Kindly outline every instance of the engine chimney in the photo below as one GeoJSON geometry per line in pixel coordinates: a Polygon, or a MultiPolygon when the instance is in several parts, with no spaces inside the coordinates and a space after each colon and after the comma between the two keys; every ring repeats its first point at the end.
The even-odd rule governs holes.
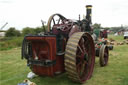
{"type": "Polygon", "coordinates": [[[93,23],[91,21],[91,15],[92,5],[86,5],[86,19],[88,20],[89,24],[93,23]]]}

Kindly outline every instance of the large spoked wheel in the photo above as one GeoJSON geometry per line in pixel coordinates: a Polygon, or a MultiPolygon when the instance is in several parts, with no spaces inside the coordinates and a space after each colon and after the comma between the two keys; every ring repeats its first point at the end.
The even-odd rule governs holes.
{"type": "Polygon", "coordinates": [[[102,45],[100,49],[99,56],[100,60],[99,58],[100,62],[99,62],[101,67],[106,66],[108,62],[109,56],[109,50],[107,46],[106,45],[102,45]]]}
{"type": "Polygon", "coordinates": [[[93,71],[95,60],[95,52],[94,43],[92,38],[90,34],[88,33],[80,32],[76,32],[78,33],[73,34],[69,39],[67,43],[65,55],[65,70],[67,71],[68,75],[68,77],[72,79],[72,80],[76,82],[83,83],[88,79],[91,77],[93,71]]]}
{"type": "Polygon", "coordinates": [[[62,21],[67,18],[65,18],[65,17],[60,14],[52,14],[54,15],[50,16],[50,18],[49,18],[47,26],[48,26],[48,31],[49,33],[52,29],[53,25],[64,23],[62,21]]]}

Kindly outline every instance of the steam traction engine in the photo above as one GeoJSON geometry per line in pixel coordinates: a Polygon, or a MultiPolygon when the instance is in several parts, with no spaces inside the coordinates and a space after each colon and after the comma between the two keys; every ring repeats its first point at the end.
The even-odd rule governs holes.
{"type": "MultiPolygon", "coordinates": [[[[59,14],[54,14],[49,18],[48,23],[48,29],[45,33],[37,35],[28,35],[24,37],[22,48],[22,60],[23,58],[27,59],[27,64],[35,74],[39,75],[54,76],[57,74],[58,74],[62,73],[66,71],[68,75],[69,78],[76,82],[83,83],[88,79],[91,77],[93,71],[95,60],[95,45],[93,37],[93,31],[91,27],[91,5],[88,5],[86,6],[87,10],[87,14],[85,19],[81,20],[77,20],[67,19],[63,16],[59,14]]],[[[100,60],[101,60],[102,67],[103,65],[104,67],[107,63],[108,57],[108,51],[106,47],[107,46],[103,46],[100,52],[101,52],[100,56],[102,56],[100,60]]]]}

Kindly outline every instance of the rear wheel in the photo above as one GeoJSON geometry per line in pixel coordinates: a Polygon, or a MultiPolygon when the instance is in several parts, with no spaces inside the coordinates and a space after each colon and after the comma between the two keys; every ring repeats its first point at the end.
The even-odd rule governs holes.
{"type": "Polygon", "coordinates": [[[65,70],[67,71],[68,75],[69,78],[76,82],[83,83],[88,79],[91,77],[93,71],[95,60],[95,52],[94,43],[92,38],[90,34],[88,33],[80,32],[76,32],[78,33],[73,34],[69,39],[67,43],[65,55],[65,70]]]}

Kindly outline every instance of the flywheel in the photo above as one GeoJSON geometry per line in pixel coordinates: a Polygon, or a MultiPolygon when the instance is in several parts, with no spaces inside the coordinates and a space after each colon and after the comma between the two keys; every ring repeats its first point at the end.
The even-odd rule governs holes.
{"type": "Polygon", "coordinates": [[[65,54],[65,69],[67,72],[69,78],[76,82],[83,83],[91,77],[93,71],[95,60],[95,52],[94,43],[92,38],[90,34],[89,33],[81,32],[76,32],[78,33],[74,33],[69,39],[67,43],[65,54]]]}
{"type": "Polygon", "coordinates": [[[48,32],[50,32],[51,31],[53,26],[57,24],[62,24],[64,19],[67,19],[65,17],[60,14],[53,14],[53,16],[52,14],[48,20],[48,25],[47,23],[48,28],[48,32]]]}
{"type": "Polygon", "coordinates": [[[102,67],[107,65],[109,56],[109,50],[107,46],[106,45],[102,45],[100,49],[99,56],[100,60],[99,58],[100,62],[99,60],[100,63],[101,68],[102,67]]]}

